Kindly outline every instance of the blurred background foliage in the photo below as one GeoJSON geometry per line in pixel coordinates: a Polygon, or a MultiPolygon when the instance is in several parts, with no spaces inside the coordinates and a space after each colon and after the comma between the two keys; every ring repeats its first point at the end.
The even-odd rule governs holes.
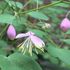
{"type": "MultiPolygon", "coordinates": [[[[62,32],[59,26],[62,20],[70,9],[70,0],[0,0],[0,66],[1,70],[57,70],[70,70],[70,30],[69,30],[66,32],[62,32]],[[28,31],[32,31],[33,32],[43,40],[44,40],[45,44],[46,44],[45,51],[44,53],[37,54],[34,52],[33,51],[33,56],[25,55],[18,51],[17,46],[19,44],[24,40],[22,39],[15,40],[13,41],[9,40],[6,34],[6,31],[8,27],[11,24],[13,24],[16,29],[17,33],[24,32],[24,33],[28,31]],[[49,27],[42,28],[47,24],[47,23],[51,25],[50,29],[49,27]]],[[[68,17],[70,20],[70,15],[68,17]]]]}

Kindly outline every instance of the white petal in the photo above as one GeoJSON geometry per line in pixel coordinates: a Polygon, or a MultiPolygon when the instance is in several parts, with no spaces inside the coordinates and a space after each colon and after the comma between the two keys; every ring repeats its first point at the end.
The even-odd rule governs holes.
{"type": "Polygon", "coordinates": [[[19,34],[15,37],[18,38],[27,37],[29,35],[22,33],[19,34]]]}

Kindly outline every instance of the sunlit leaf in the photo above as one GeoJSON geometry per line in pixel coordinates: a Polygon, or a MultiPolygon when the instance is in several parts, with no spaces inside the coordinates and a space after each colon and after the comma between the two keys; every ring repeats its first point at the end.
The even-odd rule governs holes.
{"type": "Polygon", "coordinates": [[[48,20],[50,18],[46,17],[48,16],[42,13],[43,12],[34,11],[32,12],[26,13],[29,15],[34,18],[44,20],[48,20]]]}

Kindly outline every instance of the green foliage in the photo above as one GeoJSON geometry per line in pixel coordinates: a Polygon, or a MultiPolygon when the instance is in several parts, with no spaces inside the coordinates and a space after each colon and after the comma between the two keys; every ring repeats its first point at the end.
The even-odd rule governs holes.
{"type": "MultiPolygon", "coordinates": [[[[46,47],[44,47],[45,51],[39,54],[42,55],[45,60],[50,62],[54,64],[58,64],[58,66],[66,66],[70,65],[70,36],[69,37],[70,33],[70,30],[66,31],[68,32],[63,32],[61,31],[59,26],[62,20],[66,15],[67,11],[68,12],[70,8],[70,2],[65,0],[58,0],[60,1],[56,0],[46,0],[51,3],[45,4],[44,4],[43,0],[22,0],[23,2],[18,1],[14,0],[3,0],[1,1],[0,2],[0,68],[3,70],[42,70],[39,64],[34,60],[38,59],[36,52],[35,54],[36,48],[34,52],[34,47],[36,46],[32,46],[33,50],[32,49],[33,55],[31,56],[27,55],[23,55],[21,52],[20,54],[16,48],[17,45],[24,42],[27,37],[22,39],[12,40],[14,41],[9,40],[6,35],[7,29],[9,27],[3,28],[6,26],[12,23],[13,26],[15,27],[17,34],[21,33],[25,33],[29,31],[31,31],[35,33],[35,35],[42,39],[45,43],[46,47]],[[51,27],[50,27],[42,28],[46,26],[48,26],[44,24],[47,23],[51,25],[51,27]],[[66,47],[64,46],[67,46],[67,49],[65,49],[66,47]],[[12,45],[12,49],[11,47],[12,45]]],[[[31,45],[29,40],[24,44],[27,46],[27,44],[26,43],[30,43],[28,44],[31,45]]],[[[70,18],[69,14],[68,17],[69,18],[70,18]]]]}
{"type": "Polygon", "coordinates": [[[69,4],[64,3],[60,3],[54,6],[65,7],[65,8],[70,6],[69,5],[69,4]]]}
{"type": "Polygon", "coordinates": [[[67,65],[70,65],[70,50],[58,48],[59,47],[55,47],[51,45],[50,44],[47,48],[48,52],[50,55],[58,58],[67,65]]]}
{"type": "Polygon", "coordinates": [[[2,40],[0,40],[0,55],[7,55],[7,51],[8,45],[6,41],[2,40]]]}
{"type": "Polygon", "coordinates": [[[20,53],[15,53],[13,54],[8,57],[7,57],[0,55],[0,66],[2,70],[38,70],[36,69],[41,70],[42,70],[36,61],[34,60],[30,57],[24,55],[20,53]]]}
{"type": "Polygon", "coordinates": [[[9,5],[10,6],[12,7],[12,5],[15,10],[16,7],[22,9],[23,8],[23,4],[19,2],[9,1],[10,0],[5,0],[9,5]]]}
{"type": "Polygon", "coordinates": [[[26,28],[25,25],[27,25],[27,19],[23,16],[19,17],[16,17],[12,22],[12,23],[15,27],[17,31],[21,31],[26,28]],[[19,29],[18,30],[18,28],[19,28],[19,29]]]}
{"type": "Polygon", "coordinates": [[[0,17],[0,23],[6,23],[11,24],[12,22],[15,18],[15,16],[8,14],[1,14],[0,17]]]}
{"type": "Polygon", "coordinates": [[[48,17],[41,12],[35,11],[37,12],[33,11],[33,12],[26,13],[29,15],[34,18],[44,20],[48,20],[48,17]]]}
{"type": "Polygon", "coordinates": [[[62,39],[62,41],[66,43],[66,44],[70,44],[70,39],[62,39]]]}
{"type": "Polygon", "coordinates": [[[69,30],[64,34],[70,34],[70,30],[69,30]]]}

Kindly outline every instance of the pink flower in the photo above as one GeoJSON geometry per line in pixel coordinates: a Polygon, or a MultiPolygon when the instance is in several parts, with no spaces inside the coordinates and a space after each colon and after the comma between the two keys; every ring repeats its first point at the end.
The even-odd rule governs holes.
{"type": "Polygon", "coordinates": [[[21,33],[16,36],[16,38],[28,37],[29,36],[34,35],[34,33],[29,31],[30,32],[25,33],[21,33]]]}
{"type": "Polygon", "coordinates": [[[37,36],[36,37],[34,33],[29,31],[30,32],[24,33],[26,34],[22,33],[19,34],[15,37],[18,38],[26,37],[30,38],[31,41],[37,48],[41,48],[45,46],[44,42],[38,37],[37,36]]]}
{"type": "Polygon", "coordinates": [[[10,40],[14,40],[16,36],[16,31],[13,25],[9,25],[8,29],[7,30],[7,35],[10,40]]]}
{"type": "Polygon", "coordinates": [[[68,18],[64,18],[61,23],[60,26],[60,28],[64,31],[68,31],[66,30],[70,29],[70,20],[68,18]]]}
{"type": "Polygon", "coordinates": [[[41,50],[41,51],[45,50],[43,49],[45,45],[45,43],[43,42],[44,41],[39,38],[40,37],[35,36],[35,34],[34,33],[29,31],[30,32],[25,33],[21,33],[16,36],[16,40],[18,38],[27,37],[25,41],[23,42],[18,46],[21,51],[22,49],[22,53],[23,51],[25,54],[26,50],[32,55],[32,49],[35,48],[36,53],[38,53],[37,49],[41,50]]]}
{"type": "Polygon", "coordinates": [[[30,38],[33,43],[37,48],[41,48],[45,46],[44,42],[38,37],[36,36],[31,35],[33,36],[30,36],[30,38]]]}

